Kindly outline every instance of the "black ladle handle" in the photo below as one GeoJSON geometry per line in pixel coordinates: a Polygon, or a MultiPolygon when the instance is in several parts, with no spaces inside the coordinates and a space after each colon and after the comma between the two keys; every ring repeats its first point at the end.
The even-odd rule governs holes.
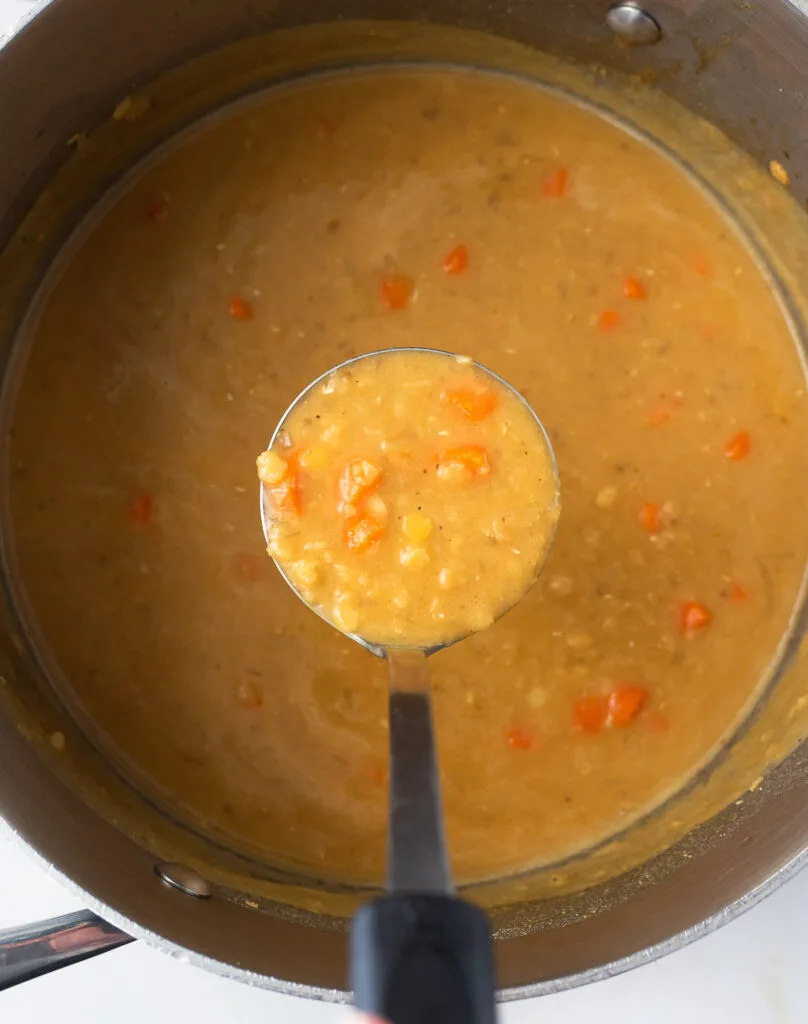
{"type": "Polygon", "coordinates": [[[486,915],[473,905],[454,897],[444,834],[442,805],[426,656],[422,651],[387,651],[390,674],[390,795],[387,887],[390,894],[363,906],[354,918],[351,940],[351,977],[357,1009],[381,1016],[393,1024],[493,1024],[495,982],[491,942],[486,915]]]}
{"type": "Polygon", "coordinates": [[[494,1024],[496,1015],[494,997],[495,981],[489,929],[485,914],[472,904],[450,896],[390,895],[363,906],[354,918],[351,940],[352,979],[356,1009],[379,1015],[393,1024],[494,1024]]]}

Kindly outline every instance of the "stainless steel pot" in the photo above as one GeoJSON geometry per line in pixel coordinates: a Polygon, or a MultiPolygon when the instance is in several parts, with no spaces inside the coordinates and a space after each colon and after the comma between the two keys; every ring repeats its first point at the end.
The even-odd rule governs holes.
{"type": "MultiPolygon", "coordinates": [[[[808,7],[783,0],[728,4],[720,0],[649,0],[649,10],[591,0],[516,0],[505,5],[476,0],[206,0],[51,0],[0,50],[0,247],[0,344],[7,363],[15,328],[42,271],[83,207],[154,139],[223,98],[210,85],[219,57],[198,60],[158,89],[156,136],[147,139],[136,122],[110,127],[109,114],[131,90],[190,60],[230,44],[231,96],[288,72],[293,49],[316,66],[333,66],[378,46],[395,38],[399,58],[448,56],[437,24],[494,33],[500,40],[463,34],[458,58],[530,73],[531,53],[506,39],[599,69],[592,81],[606,82],[611,72],[647,83],[716,125],[750,156],[735,183],[741,218],[787,291],[798,333],[806,334],[798,279],[807,280],[808,248],[798,235],[778,238],[778,218],[798,218],[785,194],[755,205],[759,181],[752,166],[776,158],[789,167],[793,197],[802,205],[808,191],[808,92],[808,7]],[[302,42],[296,33],[263,39],[265,33],[321,22],[341,22],[342,44],[302,42]],[[84,133],[95,127],[106,148],[84,147],[84,133]],[[384,24],[352,26],[352,19],[385,19],[384,24]],[[392,22],[418,23],[418,29],[403,30],[392,22]]],[[[335,1000],[346,997],[346,916],[364,894],[331,892],[248,861],[173,822],[120,779],[70,721],[28,648],[9,592],[0,599],[0,811],[19,840],[85,899],[92,912],[0,935],[0,987],[137,937],[224,975],[290,993],[335,1000]],[[66,734],[70,758],[60,757],[49,737],[66,734]]],[[[498,970],[503,999],[520,998],[590,982],[647,961],[702,935],[750,906],[803,865],[808,847],[808,745],[799,744],[806,731],[806,668],[802,654],[803,617],[797,618],[761,706],[710,770],[633,834],[545,877],[520,879],[471,893],[490,907],[497,933],[498,970]]]]}

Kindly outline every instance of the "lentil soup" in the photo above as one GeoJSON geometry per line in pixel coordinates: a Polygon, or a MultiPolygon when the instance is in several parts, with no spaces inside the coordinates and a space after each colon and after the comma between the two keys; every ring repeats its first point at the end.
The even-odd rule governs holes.
{"type": "Polygon", "coordinates": [[[514,384],[540,413],[558,458],[565,508],[541,579],[511,613],[431,661],[449,843],[456,877],[466,882],[560,861],[619,831],[690,780],[748,712],[790,621],[806,560],[807,412],[802,367],[778,301],[736,232],[692,179],[645,142],[565,98],[513,79],[458,70],[415,68],[323,77],[278,89],[184,136],[126,183],[71,247],[26,328],[27,362],[16,399],[11,446],[10,498],[20,580],[58,685],[94,724],[101,741],[139,784],[173,813],[263,861],[348,883],[381,879],[386,834],[386,668],[301,605],[267,558],[256,514],[254,457],[290,398],[326,367],[381,347],[422,345],[470,355],[514,384]]]}
{"type": "Polygon", "coordinates": [[[525,401],[504,383],[467,358],[410,348],[358,358],[312,385],[285,418],[274,444],[256,458],[268,528],[268,549],[299,594],[339,629],[381,646],[432,648],[485,628],[518,601],[537,578],[554,535],[559,509],[558,482],[554,459],[542,427],[525,401]]]}

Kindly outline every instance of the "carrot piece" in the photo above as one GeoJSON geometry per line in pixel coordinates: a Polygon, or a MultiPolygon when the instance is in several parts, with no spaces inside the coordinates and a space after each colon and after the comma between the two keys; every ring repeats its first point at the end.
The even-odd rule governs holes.
{"type": "Polygon", "coordinates": [[[621,324],[622,319],[620,313],[613,309],[608,309],[601,312],[598,318],[597,325],[599,330],[605,333],[610,332],[618,328],[621,324]]]}
{"type": "Polygon", "coordinates": [[[566,193],[568,182],[568,170],[562,166],[546,176],[542,184],[542,193],[545,198],[563,198],[566,193]]]}
{"type": "Polygon", "coordinates": [[[654,426],[659,426],[664,424],[671,418],[672,412],[669,408],[660,405],[651,410],[648,417],[648,424],[654,426]]]}
{"type": "Polygon", "coordinates": [[[607,703],[607,712],[606,725],[621,728],[630,724],[637,716],[647,701],[649,694],[647,689],[637,686],[626,686],[617,688],[609,693],[607,703]]]}
{"type": "Polygon", "coordinates": [[[508,729],[507,739],[508,745],[515,750],[527,751],[532,749],[535,745],[535,736],[530,730],[518,725],[513,725],[508,729]]]}
{"type": "Polygon", "coordinates": [[[148,220],[154,223],[161,223],[166,221],[168,215],[169,207],[168,202],[164,200],[159,200],[154,202],[147,208],[146,215],[148,220]]]}
{"type": "Polygon", "coordinates": [[[231,298],[229,305],[229,314],[233,319],[241,321],[251,321],[254,317],[254,312],[251,304],[245,299],[239,296],[235,296],[231,298]]]}
{"type": "Polygon", "coordinates": [[[680,392],[672,394],[659,394],[657,402],[651,409],[648,415],[648,423],[652,426],[660,426],[668,422],[675,414],[679,412],[683,404],[683,398],[680,392]]]}
{"type": "Polygon", "coordinates": [[[467,269],[469,260],[468,248],[465,244],[460,244],[450,251],[444,258],[442,264],[443,271],[448,275],[457,275],[462,273],[467,269]]]}
{"type": "Polygon", "coordinates": [[[732,461],[738,461],[743,459],[749,454],[751,446],[750,435],[745,431],[741,431],[732,437],[727,443],[724,449],[724,454],[726,458],[732,461]]]}
{"type": "Polygon", "coordinates": [[[692,633],[707,627],[712,621],[713,616],[709,608],[700,602],[689,600],[681,603],[679,611],[680,625],[683,632],[692,633]]]}
{"type": "Polygon", "coordinates": [[[654,534],[660,532],[663,525],[661,515],[661,509],[660,505],[654,502],[646,502],[641,506],[639,514],[639,521],[643,528],[649,533],[654,534]]]}
{"type": "Polygon", "coordinates": [[[302,508],[302,497],[300,476],[297,453],[293,453],[286,458],[287,467],[284,477],[276,484],[269,486],[264,485],[274,513],[278,518],[293,519],[300,515],[302,508]]]}
{"type": "Polygon", "coordinates": [[[153,495],[149,492],[143,492],[133,497],[128,506],[125,515],[128,522],[135,526],[145,526],[149,524],[152,518],[154,503],[153,495]]]}
{"type": "Polygon", "coordinates": [[[391,310],[401,310],[407,307],[412,297],[414,290],[414,282],[412,278],[399,272],[391,272],[383,276],[380,283],[380,296],[383,303],[391,310]]]}
{"type": "Polygon", "coordinates": [[[647,290],[645,285],[639,278],[632,276],[626,276],[623,282],[623,295],[629,299],[645,299],[647,296],[647,290]]]}
{"type": "Polygon", "coordinates": [[[231,569],[233,574],[238,581],[244,583],[256,583],[265,577],[269,563],[267,557],[260,557],[253,553],[245,551],[238,551],[231,558],[231,569]]]}
{"type": "Polygon", "coordinates": [[[353,504],[369,496],[378,486],[382,477],[382,471],[380,467],[369,460],[362,458],[352,458],[345,465],[340,475],[338,484],[341,503],[353,504]]]}
{"type": "Polygon", "coordinates": [[[746,599],[748,595],[746,591],[737,581],[733,581],[730,586],[728,594],[731,600],[738,601],[742,601],[746,599]]]}
{"type": "Polygon", "coordinates": [[[699,332],[700,340],[707,343],[711,343],[716,341],[719,332],[715,326],[710,324],[702,326],[699,332]]]}
{"type": "Polygon", "coordinates": [[[487,386],[479,382],[471,382],[448,389],[441,394],[441,400],[457,409],[467,418],[473,422],[478,422],[489,416],[496,406],[496,394],[487,386]]]}
{"type": "Polygon", "coordinates": [[[606,725],[608,714],[608,707],[607,698],[601,695],[587,695],[576,700],[573,706],[573,722],[578,732],[597,733],[606,725]]]}
{"type": "Polygon", "coordinates": [[[261,691],[253,681],[244,681],[239,684],[236,691],[236,697],[238,705],[246,710],[255,710],[259,708],[263,705],[263,695],[261,691]]]}
{"type": "Polygon", "coordinates": [[[357,515],[346,519],[344,527],[344,539],[349,550],[359,553],[366,551],[374,544],[381,539],[385,532],[385,525],[368,515],[357,515]]]}
{"type": "Polygon", "coordinates": [[[318,138],[325,141],[331,139],[334,135],[336,131],[336,126],[330,118],[320,115],[314,119],[314,130],[318,138]]]}
{"type": "Polygon", "coordinates": [[[491,471],[491,466],[487,451],[482,445],[471,444],[446,450],[438,457],[437,470],[440,479],[451,482],[467,482],[477,477],[487,477],[491,471]]]}

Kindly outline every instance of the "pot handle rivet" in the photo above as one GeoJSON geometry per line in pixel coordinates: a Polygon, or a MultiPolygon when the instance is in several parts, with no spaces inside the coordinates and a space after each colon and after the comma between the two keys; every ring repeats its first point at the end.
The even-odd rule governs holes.
{"type": "Polygon", "coordinates": [[[650,45],[659,41],[662,35],[662,31],[660,25],[652,15],[634,3],[628,2],[614,3],[608,10],[606,16],[607,25],[615,35],[625,42],[635,45],[650,45]]]}
{"type": "Polygon", "coordinates": [[[155,865],[155,872],[163,883],[188,895],[200,898],[209,898],[212,894],[211,887],[196,871],[184,865],[170,862],[163,862],[155,865]]]}

